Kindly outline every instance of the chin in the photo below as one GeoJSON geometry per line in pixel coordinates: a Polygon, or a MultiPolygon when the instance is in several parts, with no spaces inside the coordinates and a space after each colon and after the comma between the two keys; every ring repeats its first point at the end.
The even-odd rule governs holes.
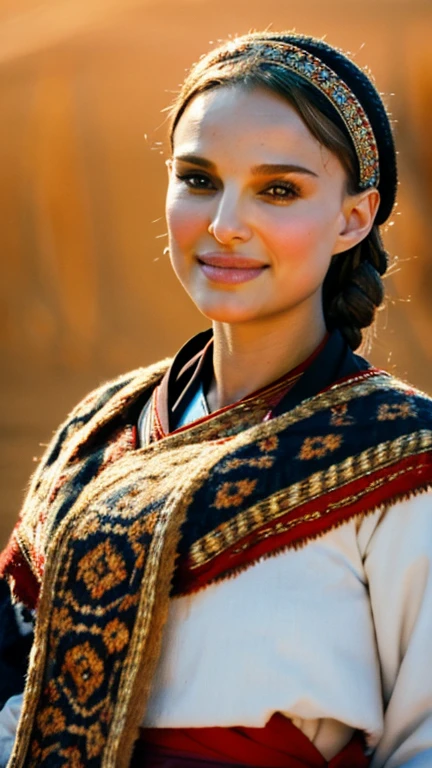
{"type": "Polygon", "coordinates": [[[197,308],[205,317],[214,322],[233,324],[253,321],[259,319],[260,315],[257,315],[256,310],[249,309],[242,307],[238,307],[215,305],[211,305],[213,306],[196,304],[197,308]]]}

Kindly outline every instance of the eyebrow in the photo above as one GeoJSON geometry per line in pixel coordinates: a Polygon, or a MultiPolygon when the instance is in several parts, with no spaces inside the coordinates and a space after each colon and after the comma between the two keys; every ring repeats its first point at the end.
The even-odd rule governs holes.
{"type": "MultiPolygon", "coordinates": [[[[319,175],[308,168],[294,164],[263,164],[251,167],[252,175],[271,175],[277,173],[300,173],[316,177],[319,175]]],[[[204,158],[191,154],[174,157],[175,161],[190,163],[204,168],[208,170],[215,171],[216,167],[214,163],[204,158]]]]}

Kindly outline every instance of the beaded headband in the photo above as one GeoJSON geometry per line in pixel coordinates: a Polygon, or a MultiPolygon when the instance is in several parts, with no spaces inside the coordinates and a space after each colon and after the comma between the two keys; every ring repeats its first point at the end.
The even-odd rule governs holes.
{"type": "MultiPolygon", "coordinates": [[[[379,155],[376,139],[369,119],[360,102],[352,91],[338,75],[318,58],[307,51],[294,45],[280,41],[268,43],[247,42],[239,45],[235,41],[226,46],[224,50],[216,52],[214,63],[255,55],[261,60],[290,70],[316,87],[329,101],[336,110],[345,125],[353,143],[359,164],[359,185],[362,190],[379,185],[379,155]]],[[[206,57],[207,66],[212,60],[206,57]]]]}

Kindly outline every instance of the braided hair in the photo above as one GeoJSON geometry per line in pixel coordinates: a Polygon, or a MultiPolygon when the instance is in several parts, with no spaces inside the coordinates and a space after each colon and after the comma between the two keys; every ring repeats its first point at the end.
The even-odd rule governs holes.
{"type": "Polygon", "coordinates": [[[339,158],[347,173],[347,192],[354,195],[361,190],[358,156],[347,127],[335,106],[308,80],[257,55],[238,58],[238,49],[246,43],[285,43],[294,45],[313,55],[333,70],[355,95],[365,111],[371,125],[378,147],[380,179],[377,188],[380,194],[380,203],[374,223],[368,235],[358,244],[349,250],[334,255],[323,284],[323,313],[328,330],[339,329],[352,349],[356,349],[362,342],[362,331],[373,323],[377,309],[384,300],[383,276],[388,268],[388,256],[384,248],[379,228],[390,216],[396,197],[397,179],[396,155],[389,118],[381,99],[369,76],[340,51],[320,40],[291,34],[252,33],[222,45],[205,56],[192,68],[171,108],[170,138],[172,145],[176,126],[181,116],[192,99],[199,94],[221,86],[239,84],[246,88],[264,86],[285,99],[297,112],[316,139],[339,158]]]}

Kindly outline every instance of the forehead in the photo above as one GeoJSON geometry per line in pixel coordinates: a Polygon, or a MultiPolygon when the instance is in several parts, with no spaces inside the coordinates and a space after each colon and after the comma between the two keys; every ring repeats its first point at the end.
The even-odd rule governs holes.
{"type": "Polygon", "coordinates": [[[293,154],[298,158],[304,155],[320,157],[324,148],[311,133],[294,108],[282,97],[262,87],[247,89],[240,85],[216,87],[194,97],[181,117],[174,133],[174,154],[216,152],[237,152],[240,148],[243,153],[248,149],[254,152],[275,154],[279,160],[293,154]]]}

